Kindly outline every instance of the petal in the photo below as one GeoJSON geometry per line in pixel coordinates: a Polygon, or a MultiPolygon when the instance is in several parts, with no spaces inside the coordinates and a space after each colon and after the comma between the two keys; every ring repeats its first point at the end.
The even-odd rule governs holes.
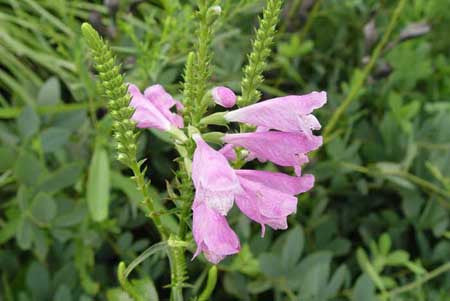
{"type": "Polygon", "coordinates": [[[234,150],[233,145],[229,144],[227,144],[222,147],[222,148],[218,150],[221,154],[225,156],[228,160],[232,161],[236,160],[237,156],[236,157],[236,153],[234,150]]]}
{"type": "Polygon", "coordinates": [[[197,206],[193,207],[193,235],[198,247],[197,251],[199,250],[203,251],[207,259],[213,263],[217,263],[225,257],[225,256],[237,253],[240,249],[240,245],[238,237],[228,224],[224,216],[221,215],[209,208],[204,202],[196,200],[197,206]]]}
{"type": "Polygon", "coordinates": [[[193,158],[192,169],[192,177],[196,190],[196,194],[211,208],[223,215],[226,215],[233,205],[235,194],[240,191],[239,183],[234,171],[230,166],[226,158],[219,152],[210,147],[199,135],[193,135],[197,145],[193,158]]]}
{"type": "Polygon", "coordinates": [[[243,178],[247,180],[260,183],[272,189],[278,190],[285,193],[296,195],[305,192],[309,190],[313,187],[314,183],[314,176],[309,174],[301,176],[290,176],[286,174],[280,172],[276,172],[256,170],[245,170],[241,169],[235,171],[239,179],[243,178]]]}
{"type": "Polygon", "coordinates": [[[289,194],[268,187],[260,183],[247,180],[244,178],[239,178],[243,189],[243,193],[237,195],[236,199],[236,203],[240,210],[251,219],[261,224],[267,224],[275,229],[280,229],[287,225],[287,216],[295,212],[297,208],[297,198],[289,194]]]}
{"type": "Polygon", "coordinates": [[[310,135],[311,129],[319,129],[320,125],[316,118],[309,115],[314,109],[322,107],[326,103],[327,99],[326,92],[313,92],[306,95],[293,95],[271,99],[264,101],[227,113],[224,117],[229,121],[248,123],[257,126],[261,126],[287,132],[303,132],[310,135]]]}
{"type": "Polygon", "coordinates": [[[164,88],[160,85],[153,85],[149,87],[144,91],[145,98],[155,106],[171,123],[174,126],[181,128],[183,127],[183,120],[181,116],[174,113],[170,110],[174,105],[178,109],[182,109],[183,107],[181,103],[173,98],[170,94],[166,92],[164,88]]]}
{"type": "Polygon", "coordinates": [[[250,153],[251,157],[255,157],[262,162],[268,160],[281,166],[290,166],[297,167],[309,161],[305,153],[306,153],[316,149],[322,144],[322,137],[313,135],[309,136],[303,133],[291,133],[268,131],[270,132],[260,132],[233,134],[226,134],[223,139],[224,142],[246,148],[250,153]]]}
{"type": "Polygon", "coordinates": [[[219,87],[216,87],[211,90],[211,94],[216,104],[226,108],[230,108],[234,106],[236,102],[236,96],[234,92],[230,89],[226,87],[222,86],[217,86],[219,87]]]}
{"type": "Polygon", "coordinates": [[[154,128],[162,130],[170,130],[171,122],[149,101],[144,97],[136,86],[131,83],[128,87],[128,91],[132,97],[129,105],[134,107],[135,111],[132,116],[132,120],[137,121],[137,127],[142,128],[154,128]]]}

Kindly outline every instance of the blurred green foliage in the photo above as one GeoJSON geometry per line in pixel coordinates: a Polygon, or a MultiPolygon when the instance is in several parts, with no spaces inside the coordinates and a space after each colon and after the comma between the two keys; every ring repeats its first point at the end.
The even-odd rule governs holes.
{"type": "MultiPolygon", "coordinates": [[[[138,206],[141,197],[127,171],[116,160],[110,136],[111,122],[94,81],[80,32],[80,24],[87,19],[111,43],[127,76],[126,80],[142,87],[161,82],[173,95],[180,96],[183,66],[195,40],[193,1],[100,1],[0,0],[0,300],[112,300],[132,300],[119,286],[116,275],[118,261],[130,262],[148,247],[158,241],[157,234],[138,206]]],[[[450,300],[450,60],[448,32],[450,21],[450,2],[446,0],[414,0],[406,2],[387,42],[351,103],[326,137],[326,143],[306,170],[316,175],[316,186],[311,192],[301,195],[297,215],[290,217],[290,230],[283,232],[268,231],[261,240],[259,228],[242,215],[232,212],[230,222],[241,238],[242,252],[219,265],[218,285],[213,295],[213,300],[450,300]]],[[[363,74],[363,70],[384,34],[399,1],[321,0],[292,0],[285,3],[272,57],[269,62],[263,86],[263,99],[286,94],[300,94],[315,90],[327,90],[329,102],[318,117],[325,126],[363,74]]],[[[258,0],[222,1],[222,14],[213,41],[213,82],[238,90],[254,27],[264,3],[258,0]]],[[[174,179],[174,151],[163,133],[149,130],[140,136],[139,157],[147,158],[148,176],[152,181],[151,195],[160,202],[167,202],[166,182],[174,179]]],[[[157,252],[140,264],[133,273],[133,284],[145,293],[147,300],[168,300],[168,262],[157,252]]],[[[199,259],[190,264],[187,297],[197,295],[209,270],[199,259]]],[[[174,225],[171,216],[164,216],[162,222],[174,225]]]]}

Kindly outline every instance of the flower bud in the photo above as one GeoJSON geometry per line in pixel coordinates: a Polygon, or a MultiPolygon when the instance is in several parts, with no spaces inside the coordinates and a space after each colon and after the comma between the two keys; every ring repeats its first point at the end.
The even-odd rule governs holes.
{"type": "Polygon", "coordinates": [[[211,94],[216,104],[226,108],[230,108],[234,106],[236,102],[236,96],[234,92],[230,89],[226,87],[222,86],[217,86],[219,87],[216,87],[211,90],[211,94]]]}

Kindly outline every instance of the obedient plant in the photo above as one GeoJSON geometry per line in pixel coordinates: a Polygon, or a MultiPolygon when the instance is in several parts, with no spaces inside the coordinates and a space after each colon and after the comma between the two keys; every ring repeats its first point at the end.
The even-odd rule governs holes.
{"type": "MultiPolygon", "coordinates": [[[[266,225],[276,230],[288,228],[288,216],[297,212],[297,196],[311,189],[314,184],[314,175],[302,174],[301,166],[308,162],[308,154],[321,146],[323,137],[314,135],[313,131],[320,129],[320,124],[313,111],[323,106],[327,101],[325,92],[314,92],[304,95],[291,95],[258,102],[261,94],[257,89],[263,80],[262,74],[269,55],[281,6],[281,0],[268,0],[256,36],[241,85],[242,95],[237,97],[231,89],[221,86],[213,87],[210,83],[211,69],[210,64],[212,55],[210,46],[216,22],[221,12],[217,2],[204,0],[199,2],[198,19],[198,39],[195,45],[195,50],[188,55],[184,77],[184,90],[180,100],[175,99],[161,85],[154,83],[141,92],[137,86],[131,83],[125,83],[111,50],[89,24],[83,24],[82,29],[86,41],[91,51],[110,113],[114,121],[114,132],[119,160],[132,169],[136,183],[143,196],[142,206],[154,223],[161,236],[161,243],[170,261],[172,300],[183,300],[182,289],[187,278],[185,254],[186,250],[193,252],[192,260],[196,260],[202,252],[209,263],[218,264],[226,257],[240,252],[240,240],[227,221],[227,215],[234,205],[246,216],[260,225],[264,237],[266,225]],[[175,181],[168,188],[169,196],[177,206],[175,210],[157,209],[148,192],[148,183],[144,178],[145,170],[141,170],[142,161],[136,161],[136,143],[137,129],[155,129],[169,134],[179,155],[175,181]],[[255,159],[264,162],[269,161],[281,167],[287,167],[284,172],[243,168],[245,163],[255,159]],[[178,227],[176,231],[165,226],[160,219],[160,214],[176,213],[178,220],[178,227]],[[240,131],[232,130],[217,132],[210,131],[209,124],[225,125],[224,129],[229,129],[232,123],[239,125],[240,131]],[[215,104],[222,107],[222,112],[210,114],[215,104]],[[223,108],[231,110],[223,112],[223,108]]],[[[126,278],[139,261],[126,267],[122,262],[119,268],[119,280],[123,288],[135,299],[142,299],[138,292],[126,278]]],[[[216,276],[214,267],[209,274],[208,284],[199,300],[206,300],[212,291],[216,276]]]]}

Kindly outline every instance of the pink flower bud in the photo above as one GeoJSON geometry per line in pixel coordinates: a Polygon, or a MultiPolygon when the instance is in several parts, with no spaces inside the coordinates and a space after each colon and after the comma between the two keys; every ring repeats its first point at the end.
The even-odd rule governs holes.
{"type": "Polygon", "coordinates": [[[226,108],[230,108],[234,106],[236,103],[236,96],[232,90],[226,87],[222,86],[217,86],[219,87],[216,87],[211,90],[211,94],[216,104],[226,108]]]}

